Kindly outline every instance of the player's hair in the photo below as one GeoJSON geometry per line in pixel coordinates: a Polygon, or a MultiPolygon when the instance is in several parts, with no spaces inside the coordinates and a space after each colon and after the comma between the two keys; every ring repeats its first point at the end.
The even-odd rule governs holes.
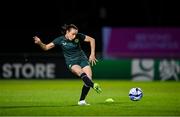
{"type": "Polygon", "coordinates": [[[61,28],[61,32],[64,36],[65,35],[67,30],[70,31],[72,28],[78,30],[77,26],[73,24],[68,24],[70,25],[64,24],[61,28]]]}

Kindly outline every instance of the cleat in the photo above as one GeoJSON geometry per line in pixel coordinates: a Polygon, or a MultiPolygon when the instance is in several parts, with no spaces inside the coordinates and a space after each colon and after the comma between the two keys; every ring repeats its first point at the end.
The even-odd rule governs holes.
{"type": "Polygon", "coordinates": [[[78,102],[78,105],[81,106],[88,106],[91,105],[85,102],[87,101],[84,100],[82,100],[78,102]]]}
{"type": "Polygon", "coordinates": [[[93,89],[98,93],[100,94],[102,91],[102,89],[101,89],[99,84],[98,83],[94,83],[93,89]]]}

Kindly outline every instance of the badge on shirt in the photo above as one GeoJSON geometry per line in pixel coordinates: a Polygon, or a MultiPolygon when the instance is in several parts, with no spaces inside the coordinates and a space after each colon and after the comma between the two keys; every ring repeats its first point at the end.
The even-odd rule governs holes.
{"type": "Polygon", "coordinates": [[[79,42],[79,39],[75,39],[74,42],[77,43],[79,42]]]}

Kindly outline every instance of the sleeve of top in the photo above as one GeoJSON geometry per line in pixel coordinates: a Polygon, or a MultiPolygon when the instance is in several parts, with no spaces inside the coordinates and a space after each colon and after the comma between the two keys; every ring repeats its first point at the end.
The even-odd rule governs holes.
{"type": "Polygon", "coordinates": [[[61,45],[61,39],[62,38],[58,37],[56,38],[51,42],[54,43],[55,46],[60,45],[61,45]]]}
{"type": "Polygon", "coordinates": [[[87,36],[81,33],[78,33],[77,36],[78,39],[79,37],[80,41],[84,41],[86,37],[87,36]]]}

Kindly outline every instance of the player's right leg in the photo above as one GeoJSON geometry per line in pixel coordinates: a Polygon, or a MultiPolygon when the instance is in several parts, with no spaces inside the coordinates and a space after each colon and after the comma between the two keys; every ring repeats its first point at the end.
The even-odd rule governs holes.
{"type": "Polygon", "coordinates": [[[94,84],[90,78],[85,74],[87,73],[84,73],[81,67],[82,66],[77,65],[73,65],[71,68],[71,71],[77,75],[83,80],[85,85],[89,87],[92,87],[93,89],[94,84]]]}
{"type": "Polygon", "coordinates": [[[86,103],[85,99],[90,89],[90,87],[94,89],[97,93],[101,93],[102,91],[100,87],[97,83],[93,83],[91,79],[91,78],[88,77],[86,73],[85,73],[81,67],[82,66],[77,65],[73,65],[71,68],[71,71],[80,77],[84,82],[84,86],[83,86],[79,102],[78,101],[78,105],[90,105],[86,103]]]}
{"type": "MultiPolygon", "coordinates": [[[[82,68],[84,73],[86,73],[88,77],[92,80],[92,71],[90,66],[88,65],[82,68]]],[[[99,84],[98,83],[94,83],[93,87],[92,87],[97,93],[101,93],[102,91],[102,90],[99,84]]]]}
{"type": "Polygon", "coordinates": [[[101,92],[102,94],[102,90],[99,84],[98,83],[94,83],[94,87],[93,88],[96,92],[100,94],[101,92]]]}
{"type": "Polygon", "coordinates": [[[92,75],[91,69],[90,66],[86,66],[82,68],[80,68],[82,67],[78,65],[75,65],[71,66],[71,71],[77,75],[83,80],[85,85],[88,87],[90,87],[94,89],[97,93],[101,93],[102,91],[100,85],[97,83],[93,83],[91,79],[90,77],[89,79],[88,74],[91,78],[92,75]]]}
{"type": "Polygon", "coordinates": [[[84,81],[84,85],[83,85],[81,93],[80,98],[78,102],[78,105],[82,106],[91,105],[87,103],[86,103],[85,99],[90,89],[90,87],[93,87],[94,85],[94,84],[87,76],[87,78],[81,74],[83,74],[83,72],[81,66],[77,65],[72,65],[71,67],[71,71],[78,76],[82,78],[81,79],[84,81]]]}

